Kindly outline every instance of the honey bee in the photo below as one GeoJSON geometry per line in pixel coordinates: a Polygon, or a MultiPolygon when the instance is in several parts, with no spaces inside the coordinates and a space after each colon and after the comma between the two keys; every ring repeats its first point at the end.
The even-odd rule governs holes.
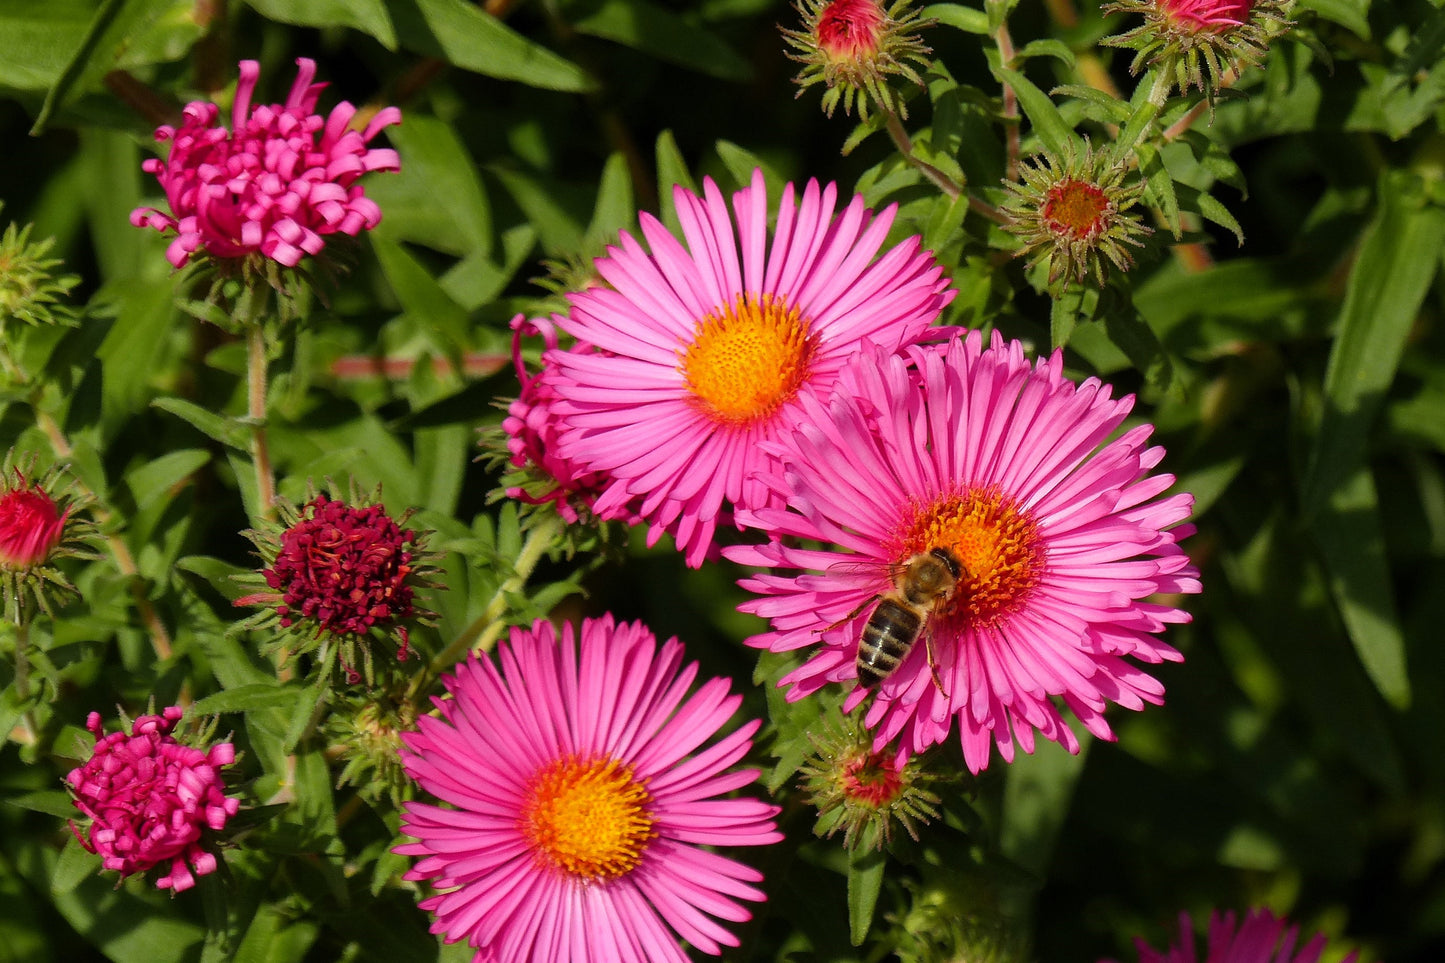
{"type": "Polygon", "coordinates": [[[889,567],[895,590],[874,597],[877,603],[863,627],[858,643],[856,668],[859,684],[866,688],[875,687],[891,675],[905,659],[921,636],[925,637],[930,672],[941,695],[946,695],[938,676],[932,646],[931,620],[951,598],[963,573],[962,565],[948,548],[937,547],[913,556],[902,564],[889,567]]]}

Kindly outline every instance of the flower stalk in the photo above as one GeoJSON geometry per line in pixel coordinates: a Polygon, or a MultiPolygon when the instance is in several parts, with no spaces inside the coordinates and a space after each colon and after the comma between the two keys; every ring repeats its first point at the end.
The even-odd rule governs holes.
{"type": "Polygon", "coordinates": [[[275,481],[270,459],[266,427],[268,373],[264,329],[262,324],[254,321],[246,325],[248,394],[248,419],[251,429],[251,452],[256,478],[258,514],[265,518],[275,518],[275,481]]]}

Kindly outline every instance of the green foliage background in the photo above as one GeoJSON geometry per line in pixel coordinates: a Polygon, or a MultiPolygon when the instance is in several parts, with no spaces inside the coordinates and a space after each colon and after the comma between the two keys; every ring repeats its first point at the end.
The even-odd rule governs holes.
{"type": "MultiPolygon", "coordinates": [[[[55,0],[0,0],[0,201],[79,276],[77,328],[9,328],[6,349],[49,380],[0,393],[0,446],[51,452],[36,412],[49,413],[73,444],[71,468],[100,498],[140,570],[129,580],[103,559],[70,568],[86,599],[36,629],[45,696],[39,741],[0,750],[0,960],[462,960],[470,953],[438,946],[390,854],[396,812],[341,787],[323,741],[296,739],[320,692],[278,679],[249,637],[226,636],[228,575],[249,566],[250,465],[227,438],[245,409],[244,344],[182,312],[161,237],[129,226],[130,209],[158,198],[142,168],[156,124],[189,98],[228,98],[239,58],[262,61],[262,103],[283,100],[297,55],[317,58],[329,103],[399,104],[406,120],[388,132],[403,171],[366,182],[385,215],[347,275],[274,361],[270,429],[283,494],[300,499],[309,479],[352,477],[432,529],[446,560],[439,629],[416,644],[432,655],[503,599],[505,621],[528,622],[566,597],[571,610],[644,618],[660,636],[678,634],[707,671],[738,678],[751,714],[771,717],[761,757],[790,841],[756,857],[770,894],[733,960],[948,959],[934,941],[995,912],[1023,921],[1038,961],[1128,959],[1133,934],[1163,944],[1178,912],[1267,904],[1348,944],[1392,963],[1441,959],[1445,949],[1445,367],[1440,263],[1445,230],[1445,11],[1429,0],[1300,0],[1295,30],[1180,138],[1140,158],[1155,229],[1135,269],[1104,287],[1053,292],[1009,253],[1012,241],[908,167],[876,121],[820,114],[815,90],[796,100],[777,25],[797,16],[775,0],[502,0],[483,9],[460,0],[55,0]],[[506,358],[509,316],[553,307],[540,262],[588,258],[647,209],[669,222],[672,183],[741,185],[757,164],[779,185],[816,176],[901,208],[892,240],[920,232],[952,273],[958,295],[945,320],[1065,348],[1069,370],[1139,392],[1183,488],[1194,492],[1200,532],[1187,546],[1205,573],[1193,623],[1168,633],[1187,661],[1156,670],[1168,690],[1163,708],[1111,715],[1121,739],[1071,758],[1054,747],[952,784],[940,821],[865,866],[812,835],[791,775],[820,705],[786,706],[767,685],[783,668],[740,645],[760,625],[736,612],[735,569],[684,570],[668,543],[595,566],[551,553],[523,591],[512,573],[530,538],[514,508],[487,501],[498,480],[476,461],[476,428],[499,420],[492,399],[517,391],[506,358]],[[116,889],[68,838],[62,777],[90,744],[80,725],[89,710],[172,702],[185,687],[235,728],[256,799],[293,780],[290,806],[257,814],[254,836],[226,855],[228,873],[173,901],[135,881],[116,889]],[[173,634],[174,658],[155,661],[133,592],[137,586],[173,634]],[[346,374],[387,358],[416,359],[400,377],[346,374]]],[[[906,92],[917,151],[997,204],[1006,130],[992,29],[1005,12],[1015,45],[1025,153],[1081,130],[1100,143],[1141,116],[1124,55],[1096,45],[1125,26],[1086,4],[1022,2],[1012,9],[935,5],[929,89],[906,92]],[[1080,89],[1111,77],[1123,100],[1080,89]]],[[[23,711],[12,682],[0,710],[6,733],[23,711]]],[[[1199,100],[1167,104],[1161,129],[1199,100]]]]}

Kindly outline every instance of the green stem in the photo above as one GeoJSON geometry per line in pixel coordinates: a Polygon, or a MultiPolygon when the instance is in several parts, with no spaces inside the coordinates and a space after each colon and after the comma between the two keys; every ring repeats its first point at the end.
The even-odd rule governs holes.
{"type": "Polygon", "coordinates": [[[251,450],[256,479],[259,514],[264,517],[275,517],[275,484],[270,459],[265,426],[266,419],[267,369],[266,347],[263,326],[256,320],[246,325],[248,354],[248,413],[252,431],[251,450]]]}
{"type": "MultiPolygon", "coordinates": [[[[28,652],[30,640],[30,621],[25,610],[25,604],[22,599],[16,625],[15,672],[14,681],[17,701],[24,705],[30,698],[29,675],[30,665],[28,652]]],[[[25,743],[32,746],[36,741],[38,729],[33,709],[27,707],[22,714],[22,725],[25,743]]]]}
{"type": "Polygon", "coordinates": [[[503,616],[507,607],[506,598],[509,594],[520,591],[545,553],[551,548],[564,528],[563,519],[554,515],[530,530],[514,565],[513,574],[500,584],[482,614],[458,634],[445,650],[432,660],[425,672],[419,673],[407,696],[407,701],[412,701],[428,682],[448,666],[454,663],[467,651],[481,654],[490,650],[506,626],[503,616]]]}

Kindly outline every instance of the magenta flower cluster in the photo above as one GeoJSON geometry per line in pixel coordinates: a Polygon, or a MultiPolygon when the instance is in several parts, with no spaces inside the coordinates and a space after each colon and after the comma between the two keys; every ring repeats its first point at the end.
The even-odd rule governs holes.
{"type": "Polygon", "coordinates": [[[239,801],[226,795],[219,769],[234,762],[235,752],[231,743],[219,743],[204,751],[178,743],[170,734],[183,715],[181,707],[171,705],[159,714],[135,718],[130,735],[119,731],[104,736],[99,713],[91,712],[85,724],[96,740],[90,759],[66,776],[76,805],[92,822],[84,834],[72,823],[72,830],[85,848],[102,856],[104,868],[128,876],[168,862],[167,871],[155,882],[158,888],[180,892],[195,886],[195,876],[209,874],[217,868],[217,858],[202,846],[203,830],[220,830],[239,809],[239,801]]]}
{"type": "Polygon", "coordinates": [[[215,259],[242,259],[255,254],[292,268],[305,256],[321,253],[327,235],[340,233],[353,236],[380,223],[381,209],[365,195],[358,178],[370,171],[398,171],[399,158],[394,150],[366,147],[379,131],[401,120],[400,110],[389,106],[376,113],[361,132],[349,128],[357,109],[343,101],[326,118],[314,112],[324,83],[312,84],[316,63],[301,57],[296,80],[285,103],[252,107],[251,101],[260,75],[256,61],[242,61],[229,131],[219,123],[220,107],[200,100],[186,105],[181,127],[161,126],[155,133],[156,141],[172,143],[167,159],[146,159],[142,169],[156,175],[167,198],[171,213],[144,207],[131,212],[131,224],[176,234],[167,251],[168,261],[180,268],[200,251],[215,259]]]}

